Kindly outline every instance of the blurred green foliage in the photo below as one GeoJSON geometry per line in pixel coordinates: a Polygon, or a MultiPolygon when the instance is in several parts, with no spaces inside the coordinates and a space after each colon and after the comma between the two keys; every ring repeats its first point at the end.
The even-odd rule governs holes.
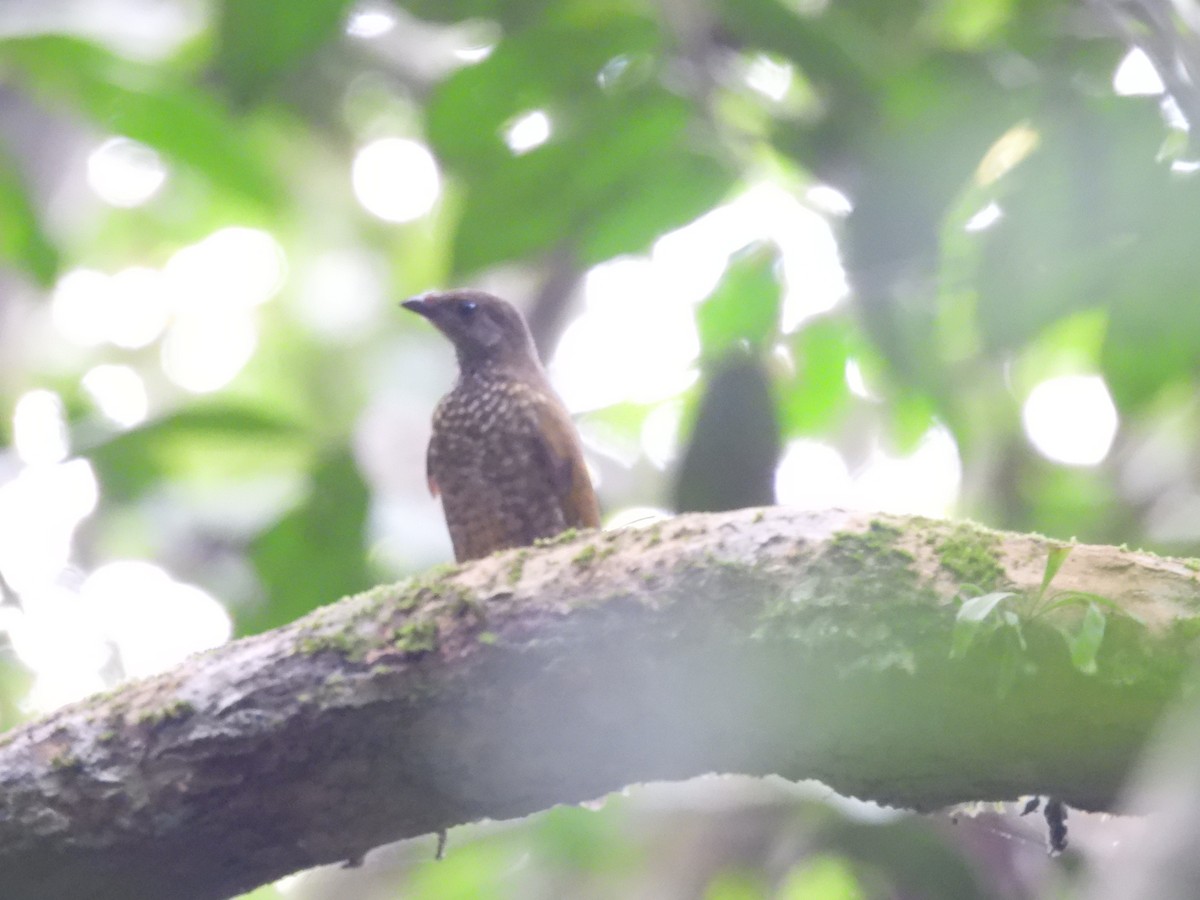
{"type": "Polygon", "coordinates": [[[106,497],[117,503],[132,501],[168,481],[194,480],[213,484],[256,472],[276,472],[298,465],[310,448],[297,426],[262,408],[195,404],[135,428],[108,437],[83,449],[94,465],[106,497]]]}
{"type": "Polygon", "coordinates": [[[285,194],[269,162],[249,151],[231,112],[210,93],[169,67],[140,64],[116,55],[95,44],[70,37],[51,35],[0,40],[0,66],[19,86],[45,102],[66,106],[89,118],[99,128],[140,141],[201,174],[214,189],[227,190],[265,206],[279,206],[285,194]]]}
{"type": "Polygon", "coordinates": [[[566,242],[582,264],[599,262],[619,254],[645,250],[654,238],[711,208],[731,187],[734,174],[688,133],[696,125],[688,102],[655,78],[663,55],[662,36],[652,17],[613,9],[593,17],[565,5],[551,8],[537,26],[504,40],[482,63],[459,70],[436,88],[428,106],[428,132],[435,151],[467,189],[455,238],[452,274],[459,278],[491,265],[550,250],[566,242]],[[556,138],[532,152],[514,156],[502,139],[505,127],[520,114],[543,109],[554,116],[556,138]],[[538,215],[519,214],[533,208],[538,215]]]}
{"type": "Polygon", "coordinates": [[[347,0],[309,0],[303,3],[283,4],[270,0],[227,0],[218,5],[213,66],[230,100],[237,105],[247,105],[263,101],[279,83],[308,62],[314,52],[337,36],[351,3],[347,0]]]}
{"type": "Polygon", "coordinates": [[[0,161],[0,261],[19,267],[41,284],[48,285],[52,281],[58,266],[58,252],[43,230],[32,201],[12,159],[4,154],[0,161]]]}
{"type": "Polygon", "coordinates": [[[252,611],[238,610],[234,620],[241,632],[250,633],[288,623],[319,605],[345,594],[365,589],[372,584],[362,549],[369,494],[351,454],[337,451],[316,462],[305,499],[255,539],[251,546],[251,557],[271,601],[252,611]]]}
{"type": "MultiPolygon", "coordinates": [[[[1192,246],[1199,188],[1184,126],[1159,96],[1116,96],[1112,76],[1128,47],[1110,21],[1069,0],[733,0],[702,5],[593,0],[412,0],[365,10],[399,15],[383,38],[347,35],[349,0],[213,0],[190,32],[152,53],[134,54],[86,29],[0,29],[0,125],[0,262],[11,268],[0,292],[0,433],[8,436],[15,399],[31,387],[51,386],[64,398],[74,449],[94,464],[101,498],[74,556],[84,566],[104,561],[107,547],[157,556],[228,603],[239,635],[278,625],[338,596],[429,563],[429,549],[377,553],[393,506],[423,523],[405,534],[440,528],[435,509],[413,491],[395,494],[355,441],[365,406],[399,406],[394,466],[420,474],[420,421],[449,380],[448,355],[395,362],[427,337],[390,308],[342,329],[313,318],[302,297],[317,275],[314,260],[331,247],[376,263],[383,296],[519,271],[543,322],[570,319],[572,289],[590,265],[649,250],[656,239],[766,179],[818,204],[809,187],[833,186],[849,200],[848,211],[828,214],[852,291],[847,303],[785,324],[786,276],[769,244],[733,256],[713,293],[695,309],[698,380],[678,398],[627,400],[584,417],[636,458],[625,475],[609,460],[602,498],[610,510],[675,498],[699,508],[759,495],[788,440],[817,438],[839,449],[852,466],[872,445],[909,453],[935,423],[949,429],[963,466],[960,512],[1001,527],[1195,553],[1196,452],[1200,258],[1192,246]],[[44,327],[55,278],[82,264],[106,271],[161,263],[183,245],[228,224],[265,227],[283,244],[291,268],[279,302],[258,310],[259,346],[242,373],[214,397],[197,397],[164,379],[157,348],[61,347],[44,327]],[[1113,452],[1095,467],[1068,467],[1039,456],[1021,431],[1021,403],[1038,380],[1079,371],[1103,375],[1122,423],[1113,452]],[[442,201],[428,217],[402,225],[381,225],[354,202],[350,174],[354,150],[382,134],[416,138],[430,145],[445,179],[442,201]],[[132,138],[156,151],[172,171],[165,190],[144,208],[110,209],[60,188],[85,151],[109,134],[132,138]],[[81,385],[81,374],[102,362],[132,366],[148,384],[151,419],[129,430],[104,421],[81,385]],[[645,461],[639,442],[654,414],[673,403],[684,411],[675,457],[706,460],[678,483],[645,461]],[[295,489],[215,525],[202,499],[244,492],[276,476],[295,489]],[[514,153],[504,138],[531,111],[546,112],[554,127],[545,143],[514,153]],[[753,454],[751,486],[732,495],[713,488],[753,454]],[[745,74],[756,65],[787,73],[784,91],[761,91],[745,74]],[[489,53],[435,57],[432,48],[454,38],[489,53]],[[733,357],[750,391],[723,389],[733,357]],[[983,227],[972,223],[993,203],[999,216],[983,227]]],[[[468,847],[413,880],[413,896],[482,896],[500,863],[490,850],[468,847]]],[[[837,857],[817,857],[791,875],[779,897],[860,896],[860,874],[837,857]]],[[[584,870],[605,841],[564,813],[546,821],[542,850],[584,870]]],[[[1081,667],[1094,660],[1104,618],[1092,605],[1073,646],[1081,667]]],[[[325,308],[352,308],[366,289],[354,280],[325,294],[325,308]]],[[[751,896],[756,888],[732,869],[708,895],[751,896]]],[[[19,2],[0,11],[22,24],[19,2]]]]}

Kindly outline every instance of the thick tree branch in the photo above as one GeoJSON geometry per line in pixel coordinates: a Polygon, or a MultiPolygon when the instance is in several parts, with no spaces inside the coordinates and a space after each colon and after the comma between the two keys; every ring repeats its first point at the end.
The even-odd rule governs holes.
{"type": "Polygon", "coordinates": [[[720,771],[820,779],[844,793],[924,810],[958,802],[1051,793],[1080,808],[1108,809],[1161,708],[1174,696],[1200,610],[1197,574],[1184,563],[1103,547],[1075,547],[1051,587],[1102,594],[1141,621],[1109,611],[1094,675],[1074,667],[1059,625],[1070,633],[1083,616],[1079,603],[1034,615],[1050,542],[942,522],[773,509],[686,516],[640,530],[576,536],[547,547],[503,553],[464,567],[343,600],[287,627],[194,658],[170,673],[88,700],[11,733],[0,742],[0,862],[7,897],[225,897],[300,868],[359,856],[371,846],[485,817],[504,818],[602,795],[630,783],[720,771]],[[950,658],[958,591],[1009,587],[1027,592],[1004,600],[989,623],[1012,611],[1019,626],[982,633],[961,658],[950,658]]]}

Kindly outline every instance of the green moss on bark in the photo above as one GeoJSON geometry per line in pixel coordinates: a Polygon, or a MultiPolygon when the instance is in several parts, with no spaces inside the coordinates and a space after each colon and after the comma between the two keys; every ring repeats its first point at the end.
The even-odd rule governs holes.
{"type": "Polygon", "coordinates": [[[981,593],[996,590],[1004,581],[1005,571],[998,559],[997,552],[998,537],[975,526],[960,524],[954,527],[951,532],[934,546],[941,567],[955,578],[959,584],[975,586],[981,593]]]}

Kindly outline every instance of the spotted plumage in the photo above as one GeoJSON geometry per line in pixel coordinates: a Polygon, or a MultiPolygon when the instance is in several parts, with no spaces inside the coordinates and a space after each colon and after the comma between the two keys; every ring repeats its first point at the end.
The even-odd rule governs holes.
{"type": "Polygon", "coordinates": [[[527,328],[518,311],[503,300],[479,291],[454,291],[408,300],[404,306],[426,317],[454,343],[460,368],[458,382],[436,407],[426,469],[432,493],[440,494],[457,561],[475,559],[504,548],[528,545],[572,527],[596,527],[600,515],[573,423],[545,377],[527,328]]]}

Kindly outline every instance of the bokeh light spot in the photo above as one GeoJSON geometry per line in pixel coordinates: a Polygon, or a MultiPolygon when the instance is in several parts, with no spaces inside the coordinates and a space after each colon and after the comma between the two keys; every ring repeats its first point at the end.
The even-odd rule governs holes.
{"type": "Polygon", "coordinates": [[[15,406],[12,421],[13,445],[19,459],[28,464],[55,463],[64,460],[69,452],[63,406],[58,394],[44,389],[36,389],[26,393],[19,398],[15,406]]]}
{"type": "Polygon", "coordinates": [[[969,218],[963,227],[967,233],[976,233],[987,229],[1003,218],[1003,211],[999,204],[993,201],[987,204],[969,218]]]}
{"type": "Polygon", "coordinates": [[[168,289],[177,309],[184,314],[203,313],[224,309],[242,310],[262,304],[272,298],[282,288],[287,272],[286,256],[278,241],[269,233],[260,229],[234,226],[220,229],[197,243],[181,248],[167,262],[163,272],[168,282],[168,289]]]}
{"type": "Polygon", "coordinates": [[[372,39],[388,33],[394,29],[397,21],[395,15],[383,5],[363,3],[353,10],[348,18],[345,31],[348,35],[361,39],[372,39]]]}
{"type": "Polygon", "coordinates": [[[853,203],[845,194],[833,186],[825,184],[815,184],[805,192],[806,200],[819,212],[838,217],[845,217],[853,211],[853,203]]]}
{"type": "Polygon", "coordinates": [[[1037,384],[1030,392],[1022,408],[1022,422],[1028,439],[1038,452],[1049,459],[1066,464],[1084,466],[1096,465],[1105,459],[1115,438],[1119,423],[1117,411],[1103,378],[1097,375],[1068,375],[1051,378],[1037,384]]]}
{"type": "Polygon", "coordinates": [[[961,483],[962,469],[956,443],[946,428],[937,424],[923,436],[912,453],[901,457],[893,456],[877,445],[864,462],[852,472],[838,451],[827,443],[805,439],[789,442],[776,473],[775,487],[778,503],[805,509],[844,508],[897,513],[944,516],[952,512],[961,483]]]}
{"type": "Polygon", "coordinates": [[[836,449],[826,443],[802,438],[789,443],[776,471],[775,486],[777,500],[780,504],[803,509],[820,509],[851,505],[852,482],[846,463],[836,449]]]}
{"type": "Polygon", "coordinates": [[[1119,96],[1157,96],[1164,93],[1165,87],[1162,79],[1148,55],[1140,47],[1132,47],[1118,64],[1113,77],[1113,89],[1119,96]]]}
{"type": "Polygon", "coordinates": [[[297,315],[315,332],[329,339],[353,339],[363,337],[376,322],[385,305],[388,277],[386,259],[358,248],[327,251],[304,262],[295,295],[297,315]]]}
{"type": "MultiPolygon", "coordinates": [[[[696,380],[695,362],[700,350],[695,327],[694,306],[712,292],[721,279],[731,254],[757,240],[770,240],[780,249],[784,281],[781,325],[788,332],[808,318],[834,307],[848,293],[846,278],[828,222],[780,185],[762,183],[655,242],[650,257],[622,257],[594,267],[585,277],[586,310],[568,326],[557,348],[550,369],[568,407],[580,412],[624,401],[653,402],[675,395],[696,380]],[[604,347],[622,347],[620,363],[614,367],[604,347]]],[[[656,455],[664,460],[673,455],[662,451],[656,455]]]]}
{"type": "Polygon", "coordinates": [[[144,267],[130,267],[114,274],[108,283],[106,339],[117,346],[129,349],[135,349],[147,346],[160,337],[169,318],[170,304],[167,285],[160,271],[144,267]]]}
{"type": "Polygon", "coordinates": [[[96,569],[82,584],[80,595],[100,629],[117,646],[125,675],[132,677],[154,674],[175,665],[192,653],[218,646],[229,639],[232,629],[229,616],[219,602],[198,587],[176,581],[159,567],[142,561],[116,561],[96,569]]]}
{"type": "Polygon", "coordinates": [[[868,384],[860,362],[852,357],[847,359],[844,368],[844,376],[847,386],[851,393],[858,397],[873,401],[878,401],[880,397],[868,384]]]}
{"type": "Polygon", "coordinates": [[[569,407],[576,410],[593,409],[626,400],[651,403],[677,394],[696,378],[692,366],[700,350],[691,307],[678,302],[662,271],[645,258],[625,257],[596,266],[586,274],[584,285],[586,308],[566,329],[558,345],[552,365],[555,383],[569,407]],[[611,355],[612,347],[622,347],[620,360],[613,366],[611,355]]]}
{"type": "Polygon", "coordinates": [[[684,411],[682,401],[676,400],[663,403],[654,408],[646,417],[642,425],[640,436],[641,447],[648,460],[657,468],[664,469],[677,458],[679,447],[679,433],[684,411]]]}
{"type": "Polygon", "coordinates": [[[106,684],[100,670],[111,657],[111,648],[85,615],[77,594],[58,584],[28,585],[21,592],[21,609],[6,617],[4,628],[18,658],[35,673],[36,678],[24,705],[32,711],[48,711],[104,688],[106,684]]]}
{"type": "Polygon", "coordinates": [[[281,288],[287,273],[286,258],[277,240],[266,231],[242,227],[225,227],[193,245],[178,250],[168,261],[164,270],[176,311],[162,345],[163,368],[169,378],[184,389],[198,393],[214,392],[229,383],[251,358],[259,340],[253,309],[272,298],[281,288]]]}
{"type": "Polygon", "coordinates": [[[153,197],[165,183],[167,170],[160,157],[152,148],[124,137],[115,137],[101,143],[89,156],[87,162],[87,178],[89,186],[103,200],[115,207],[133,207],[143,204],[153,197]]]}
{"type": "Polygon", "coordinates": [[[145,385],[140,375],[128,365],[104,364],[91,368],[80,381],[103,415],[115,423],[124,427],[130,427],[144,421],[148,412],[148,399],[145,385]]]}
{"type": "Polygon", "coordinates": [[[67,564],[73,533],[79,522],[94,510],[98,499],[98,485],[90,464],[81,458],[60,463],[28,466],[7,482],[0,484],[0,571],[13,588],[22,594],[53,582],[67,564]]]}
{"type": "Polygon", "coordinates": [[[159,337],[169,317],[172,299],[169,286],[158,270],[135,265],[111,276],[89,269],[76,269],[64,274],[55,287],[52,302],[52,318],[57,329],[70,340],[82,346],[93,346],[107,342],[126,349],[145,347],[159,337]]]}
{"type": "Polygon", "coordinates": [[[780,325],[787,333],[807,319],[835,307],[848,293],[847,281],[829,222],[781,185],[763,181],[691,223],[660,238],[653,247],[654,262],[669,270],[665,275],[673,294],[693,303],[700,300],[714,289],[725,269],[729,255],[755,241],[769,241],[779,248],[783,271],[783,305],[780,325]]]}
{"type": "Polygon", "coordinates": [[[759,53],[752,56],[745,69],[745,80],[748,86],[770,100],[778,102],[783,100],[788,94],[794,83],[795,69],[790,63],[759,53]]]}
{"type": "Polygon", "coordinates": [[[531,110],[517,116],[504,127],[504,141],[514,155],[521,155],[545,143],[552,134],[552,122],[544,110],[531,110]]]}
{"type": "Polygon", "coordinates": [[[227,311],[223,314],[195,314],[179,317],[170,328],[162,345],[162,362],[165,373],[176,384],[193,393],[209,393],[220,389],[234,379],[252,356],[257,345],[258,335],[254,321],[247,312],[227,311]]]}
{"type": "Polygon", "coordinates": [[[432,210],[440,194],[440,174],[434,157],[423,144],[410,139],[391,137],[376,140],[362,147],[356,155],[352,165],[352,184],[356,198],[367,211],[383,220],[396,223],[410,222],[424,216],[432,210]]]}
{"type": "Polygon", "coordinates": [[[77,268],[64,273],[55,285],[51,303],[51,313],[54,324],[60,333],[69,340],[81,346],[95,346],[104,342],[108,333],[108,303],[111,292],[110,277],[101,272],[84,268],[77,268]]]}
{"type": "Polygon", "coordinates": [[[944,517],[952,513],[962,482],[962,465],[956,441],[945,426],[936,424],[923,435],[912,452],[904,456],[894,456],[877,447],[865,465],[855,472],[856,500],[855,505],[859,508],[895,513],[944,517]]]}

